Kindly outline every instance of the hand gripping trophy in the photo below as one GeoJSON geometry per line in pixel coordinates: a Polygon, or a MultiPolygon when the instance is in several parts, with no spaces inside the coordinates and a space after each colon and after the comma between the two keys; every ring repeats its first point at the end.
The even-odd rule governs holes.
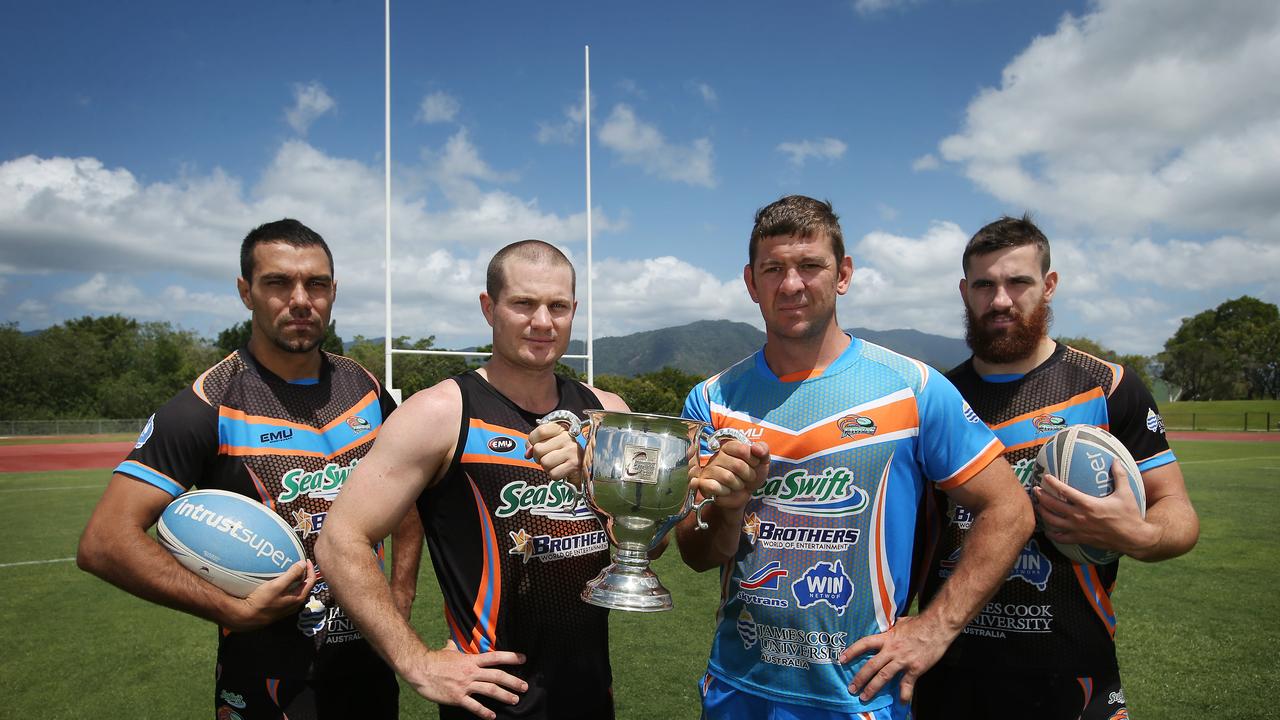
{"type": "Polygon", "coordinates": [[[561,423],[573,436],[586,436],[580,495],[584,495],[606,532],[612,551],[612,563],[584,588],[582,597],[586,602],[609,609],[650,612],[672,609],[671,595],[649,567],[649,553],[689,512],[696,512],[699,530],[708,527],[701,517],[702,507],[714,500],[709,497],[695,504],[689,474],[691,463],[696,462],[698,442],[706,435],[709,448],[715,453],[725,440],[749,441],[743,432],[729,428],[709,432],[704,422],[657,415],[588,409],[586,425],[570,411],[557,410],[539,421],[561,423]]]}

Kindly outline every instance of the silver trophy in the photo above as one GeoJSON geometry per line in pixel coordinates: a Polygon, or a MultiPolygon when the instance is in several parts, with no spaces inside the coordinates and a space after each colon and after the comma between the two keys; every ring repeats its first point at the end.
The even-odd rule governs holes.
{"type": "Polygon", "coordinates": [[[750,442],[742,431],[726,428],[708,434],[706,422],[656,415],[588,409],[587,431],[573,413],[561,410],[550,413],[539,422],[559,422],[573,435],[585,435],[587,440],[583,460],[582,485],[580,491],[602,524],[612,548],[612,563],[584,588],[582,597],[586,602],[609,609],[650,612],[672,609],[672,597],[649,566],[649,553],[689,513],[695,511],[699,530],[707,527],[701,516],[702,509],[712,498],[695,503],[695,492],[690,486],[689,467],[696,457],[698,442],[705,432],[712,452],[718,450],[722,441],[733,439],[750,442]]]}

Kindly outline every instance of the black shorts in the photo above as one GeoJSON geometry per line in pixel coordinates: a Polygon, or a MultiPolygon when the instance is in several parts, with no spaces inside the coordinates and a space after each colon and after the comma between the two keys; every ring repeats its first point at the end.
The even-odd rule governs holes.
{"type": "Polygon", "coordinates": [[[1023,673],[995,670],[974,670],[938,665],[921,677],[915,688],[912,709],[914,720],[1009,718],[1013,720],[1126,720],[1128,715],[1118,670],[1103,671],[1090,677],[1081,677],[1074,674],[1023,673]]]}
{"type": "Polygon", "coordinates": [[[325,661],[299,665],[295,673],[264,670],[249,657],[237,662],[227,654],[225,644],[217,668],[214,693],[215,717],[219,720],[335,720],[347,718],[394,720],[398,717],[399,687],[393,672],[364,640],[355,640],[326,655],[325,661]]]}

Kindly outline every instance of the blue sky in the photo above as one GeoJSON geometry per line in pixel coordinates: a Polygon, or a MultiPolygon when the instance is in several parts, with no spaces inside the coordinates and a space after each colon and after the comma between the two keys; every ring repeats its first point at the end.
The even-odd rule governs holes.
{"type": "MultiPolygon", "coordinates": [[[[753,211],[783,194],[804,193],[833,201],[857,269],[853,288],[838,307],[842,325],[962,335],[958,256],[968,235],[999,215],[1032,212],[1050,237],[1061,278],[1054,333],[1091,336],[1120,351],[1155,353],[1184,317],[1245,293],[1280,302],[1280,7],[1270,0],[1216,5],[1186,0],[1035,3],[988,0],[843,0],[838,2],[392,3],[393,332],[457,347],[486,341],[477,301],[488,256],[511,240],[542,237],[586,263],[582,101],[583,45],[591,45],[595,336],[616,335],[714,317],[761,324],[740,280],[753,211]]],[[[325,235],[335,251],[340,294],[334,314],[343,337],[383,335],[383,4],[317,1],[262,3],[6,3],[0,45],[0,320],[33,330],[74,317],[114,313],[165,321],[209,335],[247,317],[233,292],[239,239],[255,224],[295,216],[325,235]]],[[[585,305],[574,334],[585,335],[585,305]]]]}

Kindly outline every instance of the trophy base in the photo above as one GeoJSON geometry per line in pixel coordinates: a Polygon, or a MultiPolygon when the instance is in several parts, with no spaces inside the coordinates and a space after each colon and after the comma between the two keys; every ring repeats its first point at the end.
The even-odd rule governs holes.
{"type": "Polygon", "coordinates": [[[657,612],[673,609],[671,594],[661,583],[653,572],[647,568],[637,572],[633,567],[614,563],[607,567],[593,580],[586,584],[581,596],[585,602],[608,609],[641,612],[657,612]]]}

